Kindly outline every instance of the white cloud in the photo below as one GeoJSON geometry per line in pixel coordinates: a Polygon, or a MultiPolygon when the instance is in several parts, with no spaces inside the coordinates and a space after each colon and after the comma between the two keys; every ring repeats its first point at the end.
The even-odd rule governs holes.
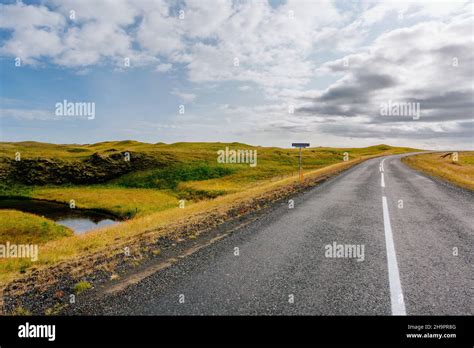
{"type": "Polygon", "coordinates": [[[26,5],[20,2],[12,5],[0,4],[0,27],[17,30],[24,28],[44,27],[53,28],[62,28],[65,24],[65,20],[62,15],[49,10],[47,7],[43,6],[26,5]]]}
{"type": "Polygon", "coordinates": [[[309,2],[303,6],[297,2],[290,2],[273,10],[266,2],[244,3],[234,6],[232,14],[216,28],[214,34],[215,44],[197,43],[190,48],[191,60],[188,67],[190,81],[199,82],[235,80],[245,82],[253,82],[263,87],[268,96],[273,96],[281,88],[292,88],[301,89],[310,79],[315,65],[309,57],[319,37],[319,32],[326,25],[337,25],[342,19],[331,2],[322,1],[317,3],[309,2]]]}
{"type": "Polygon", "coordinates": [[[240,86],[239,85],[238,90],[243,91],[247,91],[252,90],[252,87],[248,85],[242,85],[244,86],[240,86]]]}
{"type": "Polygon", "coordinates": [[[178,18],[169,16],[168,11],[161,9],[143,14],[143,18],[137,32],[137,41],[141,48],[153,55],[170,56],[185,49],[184,44],[182,41],[183,28],[178,18]]]}
{"type": "Polygon", "coordinates": [[[184,102],[188,102],[187,103],[193,102],[196,98],[196,95],[191,93],[185,93],[180,91],[176,89],[175,89],[170,93],[177,96],[184,102]]]}
{"type": "Polygon", "coordinates": [[[52,120],[59,119],[59,117],[55,115],[54,110],[34,109],[7,108],[2,108],[4,109],[0,109],[0,118],[11,118],[29,120],[52,120]]]}
{"type": "MultiPolygon", "coordinates": [[[[173,11],[166,1],[149,1],[109,0],[76,2],[71,0],[61,1],[54,0],[46,2],[47,6],[3,5],[4,15],[0,25],[14,30],[13,37],[1,48],[4,54],[20,56],[30,63],[44,56],[50,57],[55,64],[71,67],[83,67],[109,60],[120,66],[125,56],[131,58],[133,65],[151,64],[164,57],[170,63],[184,63],[191,81],[198,82],[234,80],[254,82],[268,89],[283,86],[291,88],[300,88],[309,81],[309,75],[314,67],[308,57],[318,35],[317,30],[326,25],[338,23],[341,18],[332,3],[328,1],[311,2],[302,7],[300,3],[291,1],[274,9],[264,2],[233,2],[229,0],[209,1],[188,0],[183,4],[184,18],[180,19],[177,11],[173,11]],[[234,58],[240,61],[239,69],[234,69],[234,58]],[[75,20],[69,19],[70,11],[75,11],[75,20]],[[13,24],[21,22],[30,23],[20,27],[13,24]],[[49,26],[47,32],[38,26],[49,26]],[[290,18],[289,11],[293,11],[294,18],[290,18]]],[[[164,65],[158,67],[158,71],[168,68],[164,65]]]]}
{"type": "Polygon", "coordinates": [[[170,71],[172,67],[172,64],[164,63],[157,65],[155,71],[157,72],[164,73],[170,71]]]}

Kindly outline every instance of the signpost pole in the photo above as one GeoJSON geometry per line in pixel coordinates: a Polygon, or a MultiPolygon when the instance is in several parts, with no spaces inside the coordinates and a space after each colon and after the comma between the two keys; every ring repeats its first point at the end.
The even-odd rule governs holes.
{"type": "Polygon", "coordinates": [[[303,179],[302,162],[302,147],[300,147],[299,150],[299,170],[300,182],[303,183],[304,179],[303,179]]]}
{"type": "Polygon", "coordinates": [[[303,184],[304,180],[302,165],[302,148],[305,148],[310,146],[310,144],[308,143],[292,143],[292,146],[295,147],[299,148],[299,175],[301,184],[303,184]]]}

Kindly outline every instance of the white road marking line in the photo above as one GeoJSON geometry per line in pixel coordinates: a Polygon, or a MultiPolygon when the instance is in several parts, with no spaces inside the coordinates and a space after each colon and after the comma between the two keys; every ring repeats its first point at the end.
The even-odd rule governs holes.
{"type": "Polygon", "coordinates": [[[382,197],[385,238],[387,257],[389,281],[391,300],[392,315],[406,315],[406,311],[400,279],[398,266],[395,249],[389,215],[387,200],[385,196],[382,197]]]}
{"type": "Polygon", "coordinates": [[[381,176],[381,187],[385,187],[384,174],[382,171],[381,176]]]}

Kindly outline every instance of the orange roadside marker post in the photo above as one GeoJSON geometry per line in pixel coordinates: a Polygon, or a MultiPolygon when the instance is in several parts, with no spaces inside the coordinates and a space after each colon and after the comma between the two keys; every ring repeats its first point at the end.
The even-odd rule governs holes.
{"type": "Polygon", "coordinates": [[[303,184],[304,180],[304,177],[302,167],[302,148],[305,148],[310,146],[310,144],[308,143],[292,143],[292,147],[296,147],[299,148],[299,175],[301,184],[303,184]]]}

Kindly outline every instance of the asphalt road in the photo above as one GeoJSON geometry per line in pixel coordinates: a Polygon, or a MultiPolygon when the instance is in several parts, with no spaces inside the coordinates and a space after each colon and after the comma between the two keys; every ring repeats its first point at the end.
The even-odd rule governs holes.
{"type": "Polygon", "coordinates": [[[106,298],[94,307],[97,314],[216,315],[440,315],[473,314],[473,282],[472,261],[474,217],[473,210],[474,194],[427,177],[409,168],[400,162],[400,156],[390,156],[367,161],[294,198],[294,209],[284,202],[257,220],[210,246],[206,247],[117,294],[106,298]],[[342,245],[342,254],[329,254],[329,245],[342,245]],[[358,254],[344,250],[344,245],[353,245],[358,254]]]}

